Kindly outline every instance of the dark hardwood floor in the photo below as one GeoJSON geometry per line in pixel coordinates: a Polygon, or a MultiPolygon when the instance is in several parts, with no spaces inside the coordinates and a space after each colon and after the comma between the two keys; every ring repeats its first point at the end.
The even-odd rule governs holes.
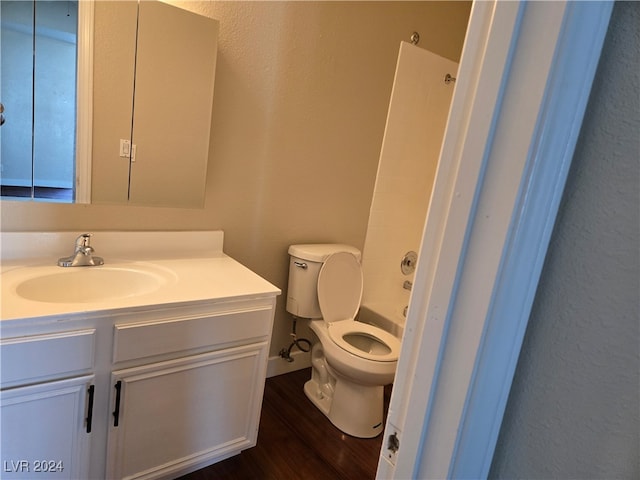
{"type": "MultiPolygon", "coordinates": [[[[340,431],[308,400],[303,391],[304,382],[310,378],[310,368],[283,375],[269,378],[266,382],[257,446],[216,464],[184,476],[179,480],[258,479],[289,480],[298,479],[366,480],[375,478],[383,434],[373,439],[361,439],[348,436],[340,431]]],[[[385,408],[388,404],[391,390],[389,386],[385,391],[385,408]]]]}

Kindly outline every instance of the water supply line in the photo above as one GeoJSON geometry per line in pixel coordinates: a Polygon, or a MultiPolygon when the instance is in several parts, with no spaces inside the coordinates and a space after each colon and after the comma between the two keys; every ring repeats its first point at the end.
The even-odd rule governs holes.
{"type": "Polygon", "coordinates": [[[295,345],[300,351],[307,353],[311,350],[311,343],[308,339],[302,338],[297,338],[296,329],[297,319],[294,315],[293,319],[291,336],[293,341],[292,342],[287,349],[283,348],[279,353],[281,357],[289,362],[293,362],[294,360],[291,356],[291,351],[295,345]]]}

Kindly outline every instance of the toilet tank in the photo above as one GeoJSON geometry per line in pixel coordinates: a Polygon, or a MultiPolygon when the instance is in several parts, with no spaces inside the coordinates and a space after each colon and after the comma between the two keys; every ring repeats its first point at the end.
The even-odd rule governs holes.
{"type": "Polygon", "coordinates": [[[361,252],[353,246],[341,244],[301,244],[290,246],[288,250],[290,257],[286,310],[297,317],[317,319],[322,318],[317,295],[317,282],[319,273],[325,259],[333,253],[342,252],[349,252],[355,255],[357,259],[361,261],[361,252]]]}

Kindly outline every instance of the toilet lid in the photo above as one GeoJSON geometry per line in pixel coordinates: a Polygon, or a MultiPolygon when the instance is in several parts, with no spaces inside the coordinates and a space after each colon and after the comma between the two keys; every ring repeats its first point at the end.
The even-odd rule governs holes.
{"type": "Polygon", "coordinates": [[[355,256],[348,252],[337,252],[328,257],[321,268],[318,276],[317,289],[319,305],[324,319],[327,323],[348,319],[353,319],[359,309],[363,288],[363,278],[360,264],[355,256]]]}

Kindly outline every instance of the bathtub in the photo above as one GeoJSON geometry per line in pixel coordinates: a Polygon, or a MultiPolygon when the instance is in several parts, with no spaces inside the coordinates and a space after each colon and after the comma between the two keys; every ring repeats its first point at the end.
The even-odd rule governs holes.
{"type": "Polygon", "coordinates": [[[362,305],[356,317],[356,320],[376,326],[388,332],[401,339],[404,331],[405,318],[403,314],[404,306],[379,304],[374,305],[362,305]]]}

